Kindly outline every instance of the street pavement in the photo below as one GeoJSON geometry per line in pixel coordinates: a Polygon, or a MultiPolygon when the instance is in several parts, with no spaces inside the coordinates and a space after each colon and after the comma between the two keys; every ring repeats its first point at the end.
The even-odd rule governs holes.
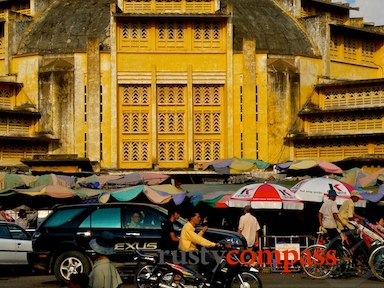
{"type": "MultiPolygon", "coordinates": [[[[382,282],[374,278],[360,276],[360,277],[353,276],[349,278],[339,279],[332,279],[318,280],[309,278],[306,274],[300,273],[282,273],[275,272],[271,273],[260,273],[260,277],[262,282],[263,288],[320,288],[324,287],[328,288],[357,287],[361,288],[376,287],[383,287],[384,282],[382,282]]],[[[0,267],[0,288],[58,288],[62,287],[56,280],[53,275],[39,274],[20,271],[4,271],[4,267],[0,267]]],[[[134,288],[134,285],[132,281],[122,284],[122,288],[134,288]]]]}

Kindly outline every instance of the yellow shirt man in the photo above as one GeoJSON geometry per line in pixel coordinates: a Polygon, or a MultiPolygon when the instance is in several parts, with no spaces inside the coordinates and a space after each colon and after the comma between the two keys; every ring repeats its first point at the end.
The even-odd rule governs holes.
{"type": "MultiPolygon", "coordinates": [[[[339,217],[345,226],[346,226],[350,229],[354,229],[356,228],[352,225],[347,222],[353,218],[357,218],[364,221],[364,217],[360,216],[355,213],[355,203],[359,200],[360,194],[358,191],[354,190],[351,193],[351,198],[345,201],[339,209],[339,217]]],[[[338,222],[338,227],[340,230],[344,230],[343,229],[342,225],[338,222]]]]}
{"type": "Polygon", "coordinates": [[[179,244],[179,249],[182,251],[189,252],[194,250],[198,250],[197,246],[195,245],[200,245],[204,247],[215,247],[217,244],[206,239],[202,236],[204,233],[206,229],[204,229],[197,234],[195,231],[194,221],[198,223],[200,223],[200,222],[193,218],[198,217],[198,219],[200,219],[200,215],[196,212],[196,216],[192,217],[190,221],[185,224],[181,231],[180,239],[179,244]]]}

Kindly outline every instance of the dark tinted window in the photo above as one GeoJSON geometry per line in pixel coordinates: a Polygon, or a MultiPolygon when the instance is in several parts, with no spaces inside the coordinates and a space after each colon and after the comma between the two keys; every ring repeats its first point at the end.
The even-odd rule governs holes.
{"type": "Polygon", "coordinates": [[[7,225],[0,225],[0,238],[7,239],[11,238],[10,237],[9,231],[8,230],[6,226],[7,225]]]}
{"type": "Polygon", "coordinates": [[[44,225],[44,227],[55,227],[60,226],[66,223],[71,221],[71,220],[82,212],[87,208],[84,207],[81,207],[77,208],[61,210],[56,211],[56,213],[53,213],[52,217],[50,217],[44,225]]]}
{"type": "Polygon", "coordinates": [[[122,228],[121,221],[121,209],[119,208],[101,208],[97,210],[96,210],[90,215],[81,223],[79,227],[82,228],[122,228]]]}

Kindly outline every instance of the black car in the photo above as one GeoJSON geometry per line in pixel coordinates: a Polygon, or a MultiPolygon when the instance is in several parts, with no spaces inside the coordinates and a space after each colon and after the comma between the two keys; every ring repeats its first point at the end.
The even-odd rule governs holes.
{"type": "MultiPolygon", "coordinates": [[[[71,274],[84,272],[88,274],[91,270],[96,255],[89,245],[90,240],[97,237],[104,231],[108,231],[114,234],[116,241],[115,249],[117,253],[110,257],[123,277],[132,274],[137,264],[133,259],[134,251],[138,249],[153,252],[157,249],[161,234],[161,223],[167,220],[167,210],[156,205],[137,203],[111,203],[103,204],[97,203],[95,204],[84,204],[56,207],[53,211],[38,227],[32,237],[33,252],[28,253],[29,264],[36,268],[45,270],[55,274],[56,278],[63,283],[68,283],[71,274]]],[[[240,234],[230,231],[210,228],[203,236],[212,241],[217,242],[225,238],[231,238],[233,242],[240,249],[244,249],[246,241],[240,234]]],[[[187,220],[180,218],[174,223],[175,231],[179,232],[187,220]]]]}

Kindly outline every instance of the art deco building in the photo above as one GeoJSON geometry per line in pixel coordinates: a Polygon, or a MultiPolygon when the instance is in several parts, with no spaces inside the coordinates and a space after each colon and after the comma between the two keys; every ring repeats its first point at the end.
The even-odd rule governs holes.
{"type": "Polygon", "coordinates": [[[369,153],[383,154],[384,40],[384,29],[349,17],[351,6],[324,0],[89,0],[38,0],[0,1],[0,110],[0,165],[17,165],[21,160],[39,155],[74,154],[98,163],[104,169],[183,169],[220,158],[241,157],[259,159],[272,163],[303,159],[337,160],[369,153]]]}

